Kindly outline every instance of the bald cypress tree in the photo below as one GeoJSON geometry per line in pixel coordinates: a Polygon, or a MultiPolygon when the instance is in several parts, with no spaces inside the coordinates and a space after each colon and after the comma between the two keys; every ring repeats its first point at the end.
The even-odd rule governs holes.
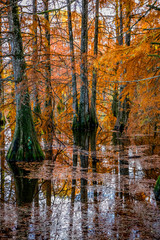
{"type": "Polygon", "coordinates": [[[10,39],[11,48],[12,60],[14,75],[16,94],[16,125],[13,139],[7,154],[7,161],[29,161],[42,160],[44,157],[43,153],[38,142],[33,122],[30,104],[30,99],[28,89],[28,83],[26,73],[26,65],[24,55],[22,40],[20,25],[18,11],[17,0],[9,0],[9,9],[8,14],[9,26],[11,34],[10,39]]]}

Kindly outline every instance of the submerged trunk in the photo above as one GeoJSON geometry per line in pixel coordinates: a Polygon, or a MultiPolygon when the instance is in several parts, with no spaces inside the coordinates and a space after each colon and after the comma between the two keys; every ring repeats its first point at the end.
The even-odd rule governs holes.
{"type": "Polygon", "coordinates": [[[28,90],[26,72],[25,74],[26,64],[24,58],[24,54],[23,50],[21,33],[19,20],[18,13],[17,0],[10,0],[9,3],[9,15],[8,13],[10,31],[12,34],[10,38],[11,47],[12,55],[12,61],[14,74],[14,78],[16,83],[16,126],[13,139],[11,145],[7,154],[8,161],[28,161],[43,160],[44,156],[37,139],[34,126],[31,112],[30,101],[28,90]]]}
{"type": "Polygon", "coordinates": [[[75,59],[74,50],[73,33],[72,27],[71,12],[71,4],[70,0],[67,0],[67,4],[68,18],[68,24],[69,34],[70,50],[71,67],[72,77],[72,86],[73,102],[73,129],[77,128],[77,122],[78,112],[78,108],[77,91],[77,87],[76,76],[75,59]]]}
{"type": "Polygon", "coordinates": [[[80,127],[82,129],[88,129],[89,127],[90,116],[89,115],[89,102],[88,83],[88,79],[87,60],[88,40],[88,28],[87,30],[88,24],[88,0],[83,0],[82,3],[82,15],[81,34],[81,67],[80,65],[81,73],[80,72],[81,80],[81,84],[80,103],[79,115],[80,127]]]}
{"type": "MultiPolygon", "coordinates": [[[[98,123],[96,112],[96,94],[97,78],[97,70],[94,66],[93,68],[93,72],[92,83],[92,89],[91,106],[91,121],[90,119],[91,123],[89,124],[91,124],[91,128],[93,128],[97,127],[98,123]]],[[[94,42],[94,56],[97,57],[98,53],[98,26],[99,10],[99,0],[96,0],[96,4],[95,21],[95,25],[94,42]]]]}

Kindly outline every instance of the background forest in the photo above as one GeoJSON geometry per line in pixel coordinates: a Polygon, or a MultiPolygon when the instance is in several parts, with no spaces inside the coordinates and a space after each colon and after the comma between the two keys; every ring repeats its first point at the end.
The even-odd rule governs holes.
{"type": "Polygon", "coordinates": [[[72,135],[71,129],[86,130],[94,129],[98,126],[106,130],[114,130],[124,131],[129,134],[142,133],[156,134],[159,130],[160,110],[160,93],[159,89],[160,69],[159,56],[160,48],[160,1],[109,0],[55,1],[46,0],[42,1],[35,0],[31,1],[1,0],[0,6],[0,122],[5,131],[11,128],[11,139],[14,136],[12,145],[8,154],[8,158],[15,158],[15,147],[20,155],[24,154],[21,146],[26,144],[28,149],[32,148],[32,152],[41,159],[42,154],[35,135],[35,128],[38,135],[47,136],[48,142],[51,142],[56,132],[65,132],[72,135]]]}
{"type": "Polygon", "coordinates": [[[123,240],[160,239],[160,133],[160,0],[17,0],[0,0],[0,239],[58,239],[99,240],[114,239],[123,240]]]}

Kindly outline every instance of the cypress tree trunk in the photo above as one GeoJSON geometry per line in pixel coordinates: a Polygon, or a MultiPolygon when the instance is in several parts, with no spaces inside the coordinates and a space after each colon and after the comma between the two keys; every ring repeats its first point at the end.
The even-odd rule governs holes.
{"type": "MultiPolygon", "coordinates": [[[[123,91],[126,86],[123,84],[121,84],[120,87],[119,99],[118,104],[118,109],[117,120],[114,129],[118,130],[122,132],[123,131],[128,119],[129,109],[129,104],[128,106],[129,98],[128,100],[127,96],[123,102],[121,102],[122,94],[123,91]]],[[[130,29],[131,15],[130,17],[131,11],[130,0],[126,2],[126,25],[128,32],[126,33],[126,37],[125,42],[127,46],[130,46],[130,39],[131,35],[130,33],[130,29]]],[[[123,45],[123,22],[122,5],[122,1],[120,0],[120,32],[119,41],[119,45],[123,45]]],[[[126,69],[123,71],[126,72],[126,69]]],[[[121,77],[123,77],[122,75],[121,77]]]]}
{"type": "MultiPolygon", "coordinates": [[[[97,70],[94,66],[93,70],[92,85],[92,89],[91,106],[91,121],[90,119],[91,128],[94,128],[98,126],[98,122],[96,112],[96,93],[97,77],[97,70]]],[[[96,4],[95,19],[95,25],[94,42],[94,54],[96,58],[98,54],[98,26],[99,10],[99,0],[96,0],[96,4]]]]}
{"type": "Polygon", "coordinates": [[[24,56],[20,26],[18,14],[17,0],[9,0],[9,11],[8,15],[10,32],[12,32],[10,39],[12,55],[12,61],[14,74],[14,78],[16,83],[16,126],[13,139],[10,147],[7,154],[7,161],[34,161],[43,160],[44,156],[37,139],[34,126],[31,112],[30,101],[28,90],[26,72],[25,74],[26,65],[25,61],[24,56]]]}
{"type": "Polygon", "coordinates": [[[122,46],[123,44],[123,15],[122,4],[122,0],[120,0],[119,4],[120,12],[120,30],[119,41],[119,45],[122,46]]]}
{"type": "Polygon", "coordinates": [[[0,15],[0,127],[4,125],[4,121],[3,112],[1,108],[1,107],[4,103],[4,85],[1,79],[2,79],[3,66],[2,53],[2,33],[1,35],[2,31],[2,25],[1,16],[1,12],[0,15]]]}
{"type": "MultiPolygon", "coordinates": [[[[44,8],[45,14],[44,12],[45,24],[45,39],[46,43],[45,54],[45,71],[46,83],[45,81],[46,86],[45,102],[45,106],[44,113],[46,117],[46,120],[44,128],[45,138],[46,139],[48,143],[48,147],[46,148],[52,149],[52,145],[54,129],[53,114],[53,105],[54,107],[53,100],[52,90],[51,79],[51,72],[50,53],[50,34],[49,15],[48,10],[49,0],[44,0],[44,8]]],[[[47,143],[44,145],[47,146],[47,143]]]]}
{"type": "Polygon", "coordinates": [[[118,9],[119,8],[118,4],[118,0],[116,0],[116,5],[115,9],[116,13],[115,19],[116,31],[116,44],[119,45],[119,22],[118,9]]]}
{"type": "Polygon", "coordinates": [[[80,72],[81,80],[81,84],[80,103],[79,114],[80,128],[83,129],[88,129],[90,124],[89,123],[90,119],[89,112],[89,102],[88,83],[88,79],[87,60],[88,42],[88,0],[82,0],[82,15],[81,34],[81,67],[80,65],[81,73],[80,72]]]}
{"type": "Polygon", "coordinates": [[[33,40],[33,71],[33,81],[34,85],[33,88],[34,98],[34,105],[33,109],[35,113],[41,113],[41,111],[39,99],[39,95],[37,82],[38,78],[37,74],[38,58],[38,53],[37,36],[37,0],[33,0],[33,35],[34,33],[33,40]]]}
{"type": "MultiPolygon", "coordinates": [[[[118,43],[121,47],[123,44],[123,17],[122,4],[122,0],[119,0],[119,5],[117,1],[116,3],[116,8],[118,8],[119,6],[119,25],[117,31],[118,34],[119,32],[119,36],[117,36],[118,42],[118,43]]],[[[118,106],[118,110],[116,123],[114,127],[115,130],[120,130],[120,131],[122,130],[120,129],[125,127],[121,125],[122,113],[121,109],[122,107],[121,101],[120,101],[122,90],[123,92],[123,85],[120,85],[119,88],[119,93],[118,106]]],[[[116,99],[116,91],[114,91],[113,100],[115,101],[116,99]]],[[[112,105],[112,106],[116,107],[114,106],[118,103],[114,102],[112,105]]],[[[116,17],[118,13],[117,12],[118,10],[116,9],[116,17]]]]}
{"type": "Polygon", "coordinates": [[[76,76],[75,59],[74,50],[73,33],[72,27],[71,12],[71,5],[70,0],[67,0],[67,5],[68,21],[69,36],[70,48],[70,53],[71,65],[72,81],[72,86],[73,102],[73,115],[74,113],[73,120],[73,129],[76,129],[77,127],[78,108],[77,91],[77,85],[76,76]]]}
{"type": "Polygon", "coordinates": [[[131,32],[130,28],[131,20],[131,5],[130,1],[131,0],[127,1],[126,11],[126,15],[127,23],[126,25],[127,29],[126,38],[125,42],[127,46],[130,46],[131,32]]]}

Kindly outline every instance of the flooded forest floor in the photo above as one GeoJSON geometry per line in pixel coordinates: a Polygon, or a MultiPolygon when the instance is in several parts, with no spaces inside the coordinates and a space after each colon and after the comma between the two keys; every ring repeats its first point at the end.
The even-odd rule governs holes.
{"type": "MultiPolygon", "coordinates": [[[[5,159],[5,155],[8,147],[8,143],[5,136],[0,149],[1,174],[0,181],[0,239],[26,239],[31,240],[36,239],[43,240],[56,239],[65,240],[69,239],[78,240],[96,239],[100,240],[113,239],[131,240],[144,239],[160,239],[160,202],[156,201],[154,193],[154,187],[157,179],[160,174],[160,139],[158,135],[156,140],[153,136],[145,136],[119,137],[117,133],[109,132],[100,132],[96,135],[77,136],[80,140],[77,146],[74,137],[69,138],[63,134],[58,137],[60,141],[54,140],[53,149],[46,150],[46,160],[39,162],[20,162],[8,164],[5,159]]],[[[44,149],[44,142],[42,138],[41,143],[44,149]]]]}

